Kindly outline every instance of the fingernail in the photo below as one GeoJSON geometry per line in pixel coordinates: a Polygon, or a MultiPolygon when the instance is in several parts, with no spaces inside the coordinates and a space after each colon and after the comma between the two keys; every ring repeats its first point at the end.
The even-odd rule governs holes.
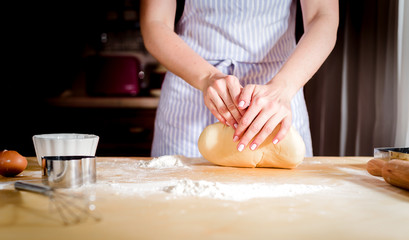
{"type": "Polygon", "coordinates": [[[238,124],[236,122],[234,125],[234,128],[237,128],[238,126],[238,124]]]}
{"type": "Polygon", "coordinates": [[[244,101],[240,101],[238,105],[240,107],[244,107],[245,102],[244,101]]]}
{"type": "Polygon", "coordinates": [[[278,143],[278,139],[275,139],[273,142],[273,144],[277,144],[278,143]]]}
{"type": "Polygon", "coordinates": [[[238,148],[238,151],[241,151],[239,152],[243,151],[244,147],[244,144],[240,144],[238,148]]]}
{"type": "Polygon", "coordinates": [[[255,150],[257,146],[257,144],[252,144],[250,148],[251,150],[255,150]]]}
{"type": "Polygon", "coordinates": [[[234,136],[233,141],[236,142],[239,140],[238,136],[234,136]]]}
{"type": "Polygon", "coordinates": [[[226,125],[229,126],[231,125],[226,121],[226,125]]]}

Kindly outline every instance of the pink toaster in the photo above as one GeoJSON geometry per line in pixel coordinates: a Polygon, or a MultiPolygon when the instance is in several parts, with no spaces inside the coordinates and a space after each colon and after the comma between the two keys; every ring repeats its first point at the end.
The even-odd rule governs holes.
{"type": "Polygon", "coordinates": [[[140,73],[142,71],[141,67],[141,63],[137,56],[130,54],[97,54],[99,55],[94,55],[87,58],[86,69],[86,82],[87,94],[91,96],[136,96],[140,91],[140,77],[144,75],[140,73]]]}

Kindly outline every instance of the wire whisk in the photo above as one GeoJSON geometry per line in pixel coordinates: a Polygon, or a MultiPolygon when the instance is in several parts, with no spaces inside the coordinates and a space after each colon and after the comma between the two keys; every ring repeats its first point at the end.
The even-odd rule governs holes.
{"type": "Polygon", "coordinates": [[[49,186],[18,181],[14,185],[16,190],[26,191],[43,195],[48,197],[53,207],[55,208],[62,220],[65,225],[70,225],[79,223],[84,221],[90,217],[96,221],[100,221],[101,217],[95,213],[95,205],[90,203],[87,199],[82,196],[77,195],[73,193],[65,193],[53,188],[49,186]]]}

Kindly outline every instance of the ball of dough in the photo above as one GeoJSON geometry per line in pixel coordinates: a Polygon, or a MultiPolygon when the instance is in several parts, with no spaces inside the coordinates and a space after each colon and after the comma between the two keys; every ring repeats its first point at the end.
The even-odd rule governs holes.
{"type": "Polygon", "coordinates": [[[292,126],[284,138],[279,143],[275,144],[272,143],[274,137],[278,132],[280,126],[279,124],[269,137],[255,150],[251,150],[247,146],[241,153],[237,149],[238,142],[234,142],[233,139],[234,129],[219,122],[218,123],[212,124],[206,127],[201,134],[198,141],[198,147],[200,152],[205,159],[217,165],[239,167],[263,167],[286,168],[294,168],[300,164],[303,161],[305,153],[305,145],[303,140],[297,131],[292,126]]]}

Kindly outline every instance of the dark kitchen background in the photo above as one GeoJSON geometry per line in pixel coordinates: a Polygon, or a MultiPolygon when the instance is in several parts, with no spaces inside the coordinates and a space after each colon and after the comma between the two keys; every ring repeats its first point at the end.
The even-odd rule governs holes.
{"type": "MultiPolygon", "coordinates": [[[[32,138],[34,134],[65,132],[92,133],[100,136],[97,156],[149,156],[158,94],[164,70],[145,50],[139,28],[139,0],[100,0],[68,1],[55,1],[10,1],[2,4],[2,55],[1,100],[0,149],[15,150],[26,156],[35,156],[32,138]],[[123,85],[120,91],[115,91],[115,83],[123,85]],[[108,76],[117,76],[116,81],[109,81],[108,76]],[[136,83],[128,82],[131,76],[136,83]]],[[[340,0],[340,24],[337,44],[333,52],[320,70],[305,87],[313,139],[314,155],[371,155],[374,145],[387,146],[392,144],[393,135],[376,135],[375,124],[374,115],[377,108],[372,104],[377,95],[367,93],[368,99],[360,97],[364,88],[375,84],[366,79],[373,79],[380,60],[391,54],[396,54],[396,46],[390,47],[390,38],[396,35],[396,23],[397,1],[354,1],[340,0]],[[346,74],[349,88],[348,129],[342,117],[342,79],[345,74],[345,63],[349,66],[346,74]],[[358,114],[363,108],[367,118],[358,114]],[[359,139],[356,138],[357,132],[361,133],[359,139]],[[363,71],[370,75],[361,76],[363,71]],[[347,58],[345,52],[351,53],[347,58]]],[[[301,16],[298,11],[297,37],[302,34],[301,16]]],[[[385,124],[385,131],[394,127],[388,119],[381,119],[385,124]]],[[[181,8],[183,1],[179,1],[178,16],[182,13],[181,8]]],[[[394,94],[395,89],[391,88],[389,95],[394,94]]]]}
{"type": "Polygon", "coordinates": [[[150,88],[160,89],[161,73],[154,72],[160,67],[146,51],[139,30],[139,0],[106,0],[66,1],[34,1],[7,3],[12,4],[2,8],[7,14],[7,21],[3,21],[3,38],[7,43],[4,50],[9,52],[3,70],[8,74],[3,74],[3,87],[1,96],[2,118],[0,141],[0,148],[19,151],[22,155],[35,156],[32,138],[34,134],[65,132],[97,134],[100,138],[97,155],[121,156],[126,155],[149,156],[152,136],[155,108],[151,106],[157,104],[157,98],[150,94],[150,88]],[[109,84],[103,81],[115,74],[122,75],[121,89],[114,91],[116,79],[109,84]],[[140,71],[144,71],[144,76],[139,76],[140,71]]]}

